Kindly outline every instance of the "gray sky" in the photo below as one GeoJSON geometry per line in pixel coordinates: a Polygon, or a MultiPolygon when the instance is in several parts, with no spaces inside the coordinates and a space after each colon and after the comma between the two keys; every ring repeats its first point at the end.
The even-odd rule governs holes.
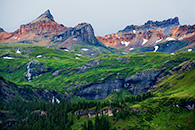
{"type": "Polygon", "coordinates": [[[195,24],[195,0],[0,0],[0,25],[4,30],[8,32],[12,32],[19,28],[21,24],[25,24],[37,18],[41,14],[48,9],[50,9],[51,13],[54,17],[55,21],[68,27],[72,27],[77,25],[78,23],[85,22],[89,23],[93,26],[96,36],[103,36],[107,34],[113,33],[124,28],[128,25],[134,24],[139,25],[143,24],[149,20],[154,20],[154,21],[167,19],[173,17],[178,16],[180,20],[180,24],[185,25],[183,24],[191,25],[195,24]]]}

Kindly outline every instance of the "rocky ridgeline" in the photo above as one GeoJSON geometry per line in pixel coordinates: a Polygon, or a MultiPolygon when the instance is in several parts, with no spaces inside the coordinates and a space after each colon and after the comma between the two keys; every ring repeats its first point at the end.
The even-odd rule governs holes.
{"type": "Polygon", "coordinates": [[[157,28],[161,27],[162,28],[172,26],[179,25],[179,18],[177,17],[173,18],[171,18],[167,20],[159,21],[154,21],[150,20],[145,23],[145,24],[140,26],[136,25],[131,25],[126,27],[122,30],[119,31],[119,33],[122,32],[127,32],[135,30],[145,30],[157,28]]]}
{"type": "Polygon", "coordinates": [[[105,47],[105,46],[99,43],[99,42],[94,35],[94,33],[93,29],[91,25],[87,23],[80,23],[82,24],[78,24],[76,27],[67,29],[64,33],[58,35],[54,35],[51,39],[52,42],[54,42],[60,46],[66,47],[70,47],[71,45],[79,43],[81,45],[89,45],[100,46],[105,47]]]}

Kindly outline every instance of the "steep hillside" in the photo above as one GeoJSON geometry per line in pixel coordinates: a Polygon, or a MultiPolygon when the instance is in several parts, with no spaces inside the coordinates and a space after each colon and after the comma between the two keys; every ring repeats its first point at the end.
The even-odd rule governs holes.
{"type": "MultiPolygon", "coordinates": [[[[34,88],[39,88],[49,90],[54,90],[60,92],[67,92],[71,95],[74,95],[88,99],[101,99],[106,97],[110,94],[114,92],[118,92],[125,90],[130,93],[135,95],[140,94],[147,91],[158,82],[159,79],[167,75],[169,70],[173,67],[178,65],[193,58],[194,56],[194,52],[179,53],[175,55],[153,52],[147,53],[142,53],[130,55],[107,55],[100,53],[97,57],[93,58],[85,56],[83,56],[84,51],[81,53],[75,53],[75,51],[68,51],[65,49],[61,49],[57,47],[49,47],[33,45],[21,44],[2,44],[0,47],[1,48],[0,55],[1,56],[0,61],[0,75],[7,80],[11,81],[18,84],[25,85],[30,85],[34,88]]],[[[82,52],[82,47],[76,50],[82,52]]]]}
{"type": "Polygon", "coordinates": [[[180,26],[178,17],[175,17],[175,18],[162,21],[152,21],[150,20],[143,25],[138,26],[136,25],[131,25],[124,28],[126,29],[121,30],[116,33],[109,34],[104,37],[97,37],[98,41],[99,40],[106,45],[115,48],[119,49],[121,48],[127,52],[131,51],[136,48],[152,46],[158,45],[160,43],[168,41],[175,41],[173,40],[183,41],[187,42],[188,45],[192,43],[194,43],[190,46],[194,46],[195,26],[195,25],[191,26],[181,25],[180,26]]]}

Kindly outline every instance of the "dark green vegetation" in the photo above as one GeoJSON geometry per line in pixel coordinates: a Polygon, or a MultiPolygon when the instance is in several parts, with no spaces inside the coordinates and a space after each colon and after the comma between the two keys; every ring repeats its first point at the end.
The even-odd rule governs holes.
{"type": "MultiPolygon", "coordinates": [[[[12,89],[6,87],[7,96],[10,92],[14,95],[13,91],[19,87],[18,93],[27,89],[29,91],[34,92],[34,89],[54,90],[70,97],[71,100],[64,100],[59,98],[62,103],[58,103],[44,102],[38,99],[28,100],[21,95],[16,95],[19,100],[15,101],[13,97],[9,103],[3,96],[0,100],[0,129],[55,129],[100,129],[187,129],[195,129],[194,125],[195,119],[195,112],[193,106],[195,103],[195,66],[194,62],[195,58],[195,52],[181,52],[174,55],[156,52],[157,53],[149,52],[128,55],[106,54],[100,53],[94,58],[85,55],[85,52],[81,50],[82,48],[78,46],[75,51],[66,51],[57,47],[47,47],[34,45],[18,44],[2,44],[0,47],[0,76],[4,78],[3,83],[9,81],[8,85],[18,86],[12,89]],[[101,84],[113,79],[126,79],[130,76],[149,69],[164,70],[159,78],[148,90],[148,92],[135,95],[129,94],[124,86],[121,92],[115,91],[104,99],[96,100],[86,100],[82,97],[74,95],[74,91],[86,85],[93,84],[101,84]],[[28,63],[30,63],[30,79],[28,76],[28,63]],[[22,54],[15,53],[18,47],[22,54]],[[5,59],[2,57],[11,57],[16,59],[5,59]],[[83,55],[78,55],[78,53],[83,55]]],[[[0,91],[2,95],[5,91],[0,91]]]]}

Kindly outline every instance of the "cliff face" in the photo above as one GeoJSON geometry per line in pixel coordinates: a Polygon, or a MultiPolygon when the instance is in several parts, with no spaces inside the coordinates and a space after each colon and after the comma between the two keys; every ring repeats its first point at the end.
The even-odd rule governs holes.
{"type": "Polygon", "coordinates": [[[83,23],[79,24],[73,28],[71,28],[67,29],[64,33],[58,35],[54,35],[51,40],[54,44],[58,44],[58,45],[66,47],[70,47],[71,45],[79,43],[80,44],[87,45],[87,44],[91,45],[100,46],[104,46],[104,45],[99,43],[99,42],[94,35],[94,33],[93,29],[91,25],[87,23],[83,23]]]}
{"type": "Polygon", "coordinates": [[[83,97],[90,100],[95,100],[105,98],[110,94],[114,92],[119,92],[125,89],[128,92],[134,95],[140,94],[148,91],[156,82],[158,77],[162,72],[160,70],[156,70],[150,69],[152,70],[146,70],[132,75],[124,79],[118,79],[108,80],[103,83],[93,84],[91,84],[83,86],[75,91],[75,95],[83,97]]]}
{"type": "MultiPolygon", "coordinates": [[[[172,63],[167,62],[162,69],[150,69],[139,72],[138,72],[123,79],[119,79],[117,78],[109,80],[107,80],[103,83],[97,83],[85,85],[81,87],[75,91],[74,95],[80,96],[90,100],[94,100],[106,98],[108,95],[114,92],[119,92],[123,90],[125,90],[130,93],[134,95],[136,95],[147,92],[153,89],[153,85],[154,86],[160,82],[175,74],[179,74],[179,73],[192,71],[195,67],[195,61],[186,61],[178,66],[171,68],[170,71],[167,72],[165,71],[172,63]]],[[[175,62],[181,63],[181,61],[172,61],[175,62]]],[[[186,60],[188,59],[184,59],[182,60],[186,60]]]]}
{"type": "Polygon", "coordinates": [[[75,91],[75,95],[79,96],[84,97],[87,99],[92,100],[102,99],[107,97],[110,94],[114,92],[119,92],[123,90],[123,80],[115,79],[113,80],[109,80],[104,83],[96,84],[94,84],[83,86],[75,91]]]}
{"type": "Polygon", "coordinates": [[[162,21],[148,21],[143,25],[139,26],[135,25],[132,25],[128,26],[116,33],[113,33],[104,37],[97,37],[98,41],[99,40],[106,45],[115,48],[124,48],[125,52],[126,50],[127,52],[139,47],[143,47],[154,46],[162,42],[176,40],[182,41],[188,39],[191,41],[195,40],[194,35],[195,37],[195,25],[191,26],[185,26],[187,25],[182,26],[179,24],[179,20],[177,16],[175,18],[162,21]]]}

